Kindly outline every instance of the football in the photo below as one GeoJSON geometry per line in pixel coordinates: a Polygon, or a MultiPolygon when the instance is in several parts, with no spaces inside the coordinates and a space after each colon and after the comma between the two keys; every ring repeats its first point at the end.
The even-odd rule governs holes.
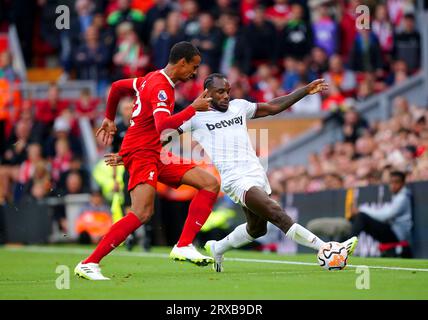
{"type": "Polygon", "coordinates": [[[319,265],[323,268],[330,271],[341,270],[346,267],[348,255],[345,246],[337,242],[328,242],[320,248],[317,256],[319,265]]]}

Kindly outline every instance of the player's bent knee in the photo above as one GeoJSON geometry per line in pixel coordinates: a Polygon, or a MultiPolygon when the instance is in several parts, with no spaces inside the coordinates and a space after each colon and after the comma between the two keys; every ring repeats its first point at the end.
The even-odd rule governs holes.
{"type": "Polygon", "coordinates": [[[263,236],[266,235],[267,231],[267,226],[265,222],[263,225],[260,225],[256,227],[253,227],[248,230],[249,235],[255,239],[263,236]]]}
{"type": "Polygon", "coordinates": [[[205,180],[207,181],[204,181],[204,184],[202,189],[212,192],[217,194],[220,190],[220,185],[215,177],[211,177],[205,180]]]}
{"type": "Polygon", "coordinates": [[[146,210],[138,209],[134,209],[133,212],[138,218],[142,224],[147,223],[150,219],[153,214],[154,211],[152,210],[146,210]]]}

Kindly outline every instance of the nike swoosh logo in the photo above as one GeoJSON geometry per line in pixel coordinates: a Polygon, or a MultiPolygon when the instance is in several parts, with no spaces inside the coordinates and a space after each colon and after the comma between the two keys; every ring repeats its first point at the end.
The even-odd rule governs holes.
{"type": "Polygon", "coordinates": [[[202,227],[202,223],[201,225],[200,223],[196,221],[195,223],[200,226],[202,227]]]}

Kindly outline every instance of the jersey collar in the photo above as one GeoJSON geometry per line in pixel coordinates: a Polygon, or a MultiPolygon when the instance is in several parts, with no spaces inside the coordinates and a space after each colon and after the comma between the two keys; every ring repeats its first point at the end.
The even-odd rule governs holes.
{"type": "Polygon", "coordinates": [[[172,87],[174,88],[175,86],[174,82],[173,82],[169,76],[165,73],[164,69],[162,69],[161,68],[160,73],[164,75],[172,87]]]}

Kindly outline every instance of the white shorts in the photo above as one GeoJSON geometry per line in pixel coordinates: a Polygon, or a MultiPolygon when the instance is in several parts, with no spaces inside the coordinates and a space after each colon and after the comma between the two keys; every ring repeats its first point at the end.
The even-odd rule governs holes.
{"type": "Polygon", "coordinates": [[[259,187],[263,189],[269,196],[272,193],[269,182],[265,174],[262,175],[247,177],[243,177],[234,181],[223,186],[223,190],[234,202],[246,207],[245,202],[245,195],[248,190],[252,187],[259,187]]]}

